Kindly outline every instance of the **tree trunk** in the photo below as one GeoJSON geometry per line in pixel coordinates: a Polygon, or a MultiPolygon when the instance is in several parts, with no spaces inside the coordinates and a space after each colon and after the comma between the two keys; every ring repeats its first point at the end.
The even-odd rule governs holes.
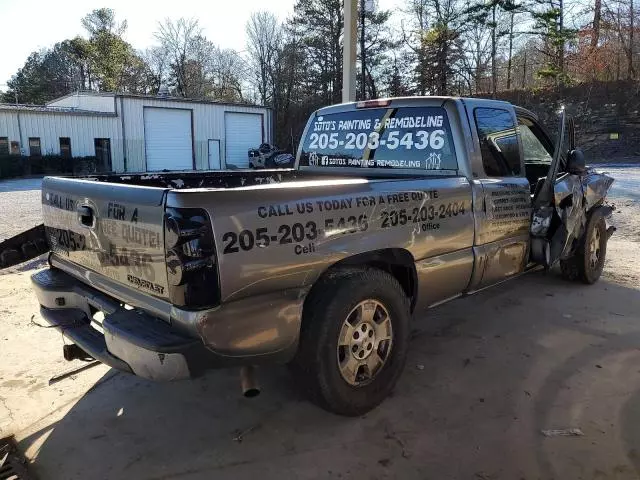
{"type": "Polygon", "coordinates": [[[527,75],[527,52],[526,49],[524,53],[523,66],[523,70],[522,85],[522,89],[526,89],[527,75]]]}
{"type": "Polygon", "coordinates": [[[511,12],[510,22],[509,41],[509,51],[507,71],[507,87],[506,85],[507,91],[511,89],[512,65],[513,41],[514,18],[515,14],[514,12],[511,12]]]}
{"type": "Polygon", "coordinates": [[[634,20],[634,4],[633,0],[629,0],[630,16],[629,40],[628,59],[628,78],[632,79],[635,77],[635,73],[633,64],[634,42],[634,27],[635,29],[634,20]]]}
{"type": "MultiPolygon", "coordinates": [[[[620,80],[621,65],[620,50],[618,47],[616,50],[616,55],[617,59],[616,64],[616,81],[620,80]]],[[[622,25],[620,11],[620,6],[618,6],[617,19],[617,23],[618,31],[622,32],[622,25]]],[[[620,34],[620,41],[623,47],[624,45],[623,39],[621,33],[620,34]]]]}
{"type": "Polygon", "coordinates": [[[601,16],[602,0],[595,0],[594,12],[593,23],[593,28],[591,40],[591,50],[595,49],[598,45],[599,41],[600,30],[601,16]]]}
{"type": "Polygon", "coordinates": [[[441,51],[440,66],[440,90],[439,94],[445,96],[448,94],[448,51],[449,41],[448,37],[449,33],[448,28],[446,32],[447,37],[445,40],[443,47],[441,51]]]}
{"type": "Polygon", "coordinates": [[[360,18],[361,22],[360,39],[361,65],[361,90],[360,94],[361,100],[366,100],[366,72],[367,74],[366,65],[365,38],[365,0],[361,0],[361,5],[360,18]]]}
{"type": "Polygon", "coordinates": [[[497,51],[496,38],[496,31],[497,27],[496,22],[496,4],[494,3],[492,10],[492,23],[491,52],[492,74],[492,98],[496,98],[497,84],[497,76],[496,55],[497,51]]]}
{"type": "Polygon", "coordinates": [[[559,0],[559,14],[558,31],[560,38],[558,50],[558,87],[561,88],[564,86],[565,54],[565,49],[564,26],[564,0],[559,0]]]}
{"type": "Polygon", "coordinates": [[[370,94],[369,97],[374,99],[378,97],[378,92],[376,87],[375,80],[372,75],[370,71],[367,68],[366,74],[367,74],[365,78],[368,78],[368,82],[370,94]]]}

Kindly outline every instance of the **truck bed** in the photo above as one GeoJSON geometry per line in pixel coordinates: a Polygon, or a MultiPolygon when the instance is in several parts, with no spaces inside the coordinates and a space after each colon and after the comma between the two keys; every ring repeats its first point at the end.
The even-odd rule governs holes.
{"type": "Polygon", "coordinates": [[[136,174],[115,174],[88,176],[82,178],[89,180],[112,183],[176,189],[197,188],[232,188],[261,185],[296,181],[321,179],[328,180],[332,178],[340,179],[340,177],[289,169],[281,169],[277,170],[251,170],[219,171],[173,172],[142,173],[136,174]]]}

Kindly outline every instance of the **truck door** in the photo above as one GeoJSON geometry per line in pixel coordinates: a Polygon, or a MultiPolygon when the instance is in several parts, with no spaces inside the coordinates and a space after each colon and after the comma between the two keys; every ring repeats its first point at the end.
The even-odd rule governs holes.
{"type": "Polygon", "coordinates": [[[476,148],[471,160],[474,179],[475,240],[474,245],[475,260],[474,273],[470,285],[470,290],[482,288],[501,281],[524,270],[528,262],[529,248],[529,231],[531,212],[530,186],[526,177],[516,117],[513,107],[505,102],[465,101],[474,144],[476,148]]]}

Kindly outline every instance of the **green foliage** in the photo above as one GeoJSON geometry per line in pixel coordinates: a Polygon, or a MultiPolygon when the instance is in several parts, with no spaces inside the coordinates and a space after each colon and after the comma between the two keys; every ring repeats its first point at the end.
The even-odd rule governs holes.
{"type": "Polygon", "coordinates": [[[559,86],[567,84],[570,80],[565,63],[567,44],[575,39],[577,31],[566,26],[564,17],[565,13],[563,0],[534,0],[530,10],[530,15],[534,22],[532,30],[542,39],[543,52],[546,57],[545,63],[537,73],[537,77],[546,80],[559,86]]]}
{"type": "Polygon", "coordinates": [[[23,66],[8,82],[9,89],[0,99],[5,102],[15,102],[31,104],[42,104],[76,90],[115,91],[129,93],[148,93],[157,89],[159,82],[149,67],[122,37],[126,29],[126,22],[116,23],[114,10],[109,9],[97,9],[84,17],[82,23],[89,35],[88,39],[78,37],[57,43],[51,48],[31,53],[23,66]]]}
{"type": "Polygon", "coordinates": [[[427,93],[438,95],[447,95],[450,91],[451,81],[454,75],[456,63],[463,55],[459,32],[442,23],[436,23],[428,30],[423,32],[420,41],[420,45],[417,55],[418,60],[416,70],[416,83],[427,93]]]}
{"type": "Polygon", "coordinates": [[[297,0],[294,9],[294,14],[289,26],[303,53],[306,74],[305,83],[309,94],[317,97],[324,104],[339,103],[341,99],[342,83],[342,48],[340,40],[343,26],[343,12],[341,0],[297,0]]]}
{"type": "MultiPolygon", "coordinates": [[[[399,46],[399,42],[394,40],[389,29],[388,23],[392,12],[388,10],[365,10],[364,21],[365,43],[365,58],[366,74],[364,79],[366,88],[366,98],[378,98],[381,87],[378,80],[382,77],[393,73],[393,65],[389,56],[390,51],[399,46]]],[[[361,68],[357,68],[357,92],[361,91],[361,85],[363,81],[361,68]]],[[[360,41],[358,41],[357,58],[358,63],[362,63],[362,55],[360,41]]],[[[357,27],[359,36],[362,28],[362,19],[359,14],[357,27]]]]}

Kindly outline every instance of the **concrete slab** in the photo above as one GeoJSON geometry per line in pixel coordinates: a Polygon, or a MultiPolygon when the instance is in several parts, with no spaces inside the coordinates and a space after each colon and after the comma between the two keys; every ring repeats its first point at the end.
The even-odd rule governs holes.
{"type": "MultiPolygon", "coordinates": [[[[12,412],[2,429],[15,428],[20,447],[32,458],[35,472],[46,479],[135,478],[283,478],[637,478],[640,471],[640,432],[636,428],[640,412],[640,290],[606,280],[590,287],[564,282],[555,275],[538,273],[441,307],[416,320],[407,368],[392,398],[364,418],[348,419],[328,414],[307,403],[296,390],[284,368],[262,369],[263,395],[251,401],[240,397],[236,371],[217,371],[195,381],[159,384],[99,368],[48,388],[44,386],[49,376],[69,366],[60,360],[60,334],[29,326],[29,314],[13,316],[3,285],[0,289],[5,318],[15,323],[4,332],[0,386],[4,404],[12,412]],[[584,437],[544,438],[541,429],[581,427],[584,437]]],[[[34,312],[34,301],[28,297],[26,273],[20,273],[21,283],[11,295],[19,302],[30,302],[29,312],[34,312]]]]}

